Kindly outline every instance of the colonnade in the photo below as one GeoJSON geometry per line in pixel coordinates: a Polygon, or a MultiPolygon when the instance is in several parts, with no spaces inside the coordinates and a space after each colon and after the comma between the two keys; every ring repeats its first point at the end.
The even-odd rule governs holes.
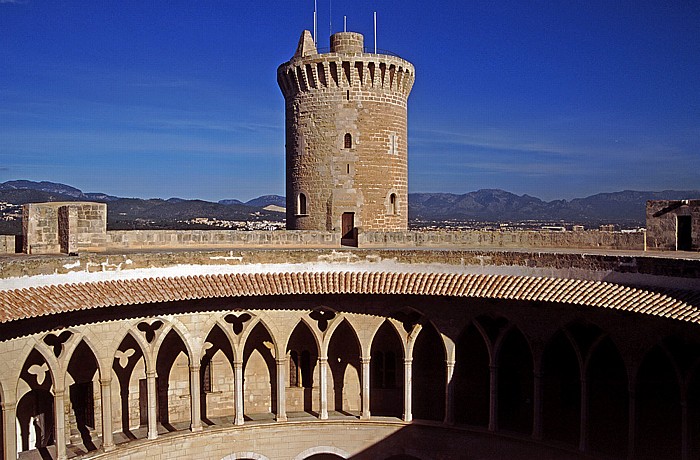
{"type": "Polygon", "coordinates": [[[651,343],[636,352],[617,348],[621,340],[584,319],[561,326],[551,334],[540,334],[526,323],[517,324],[496,313],[472,317],[457,329],[444,326],[439,317],[404,308],[387,316],[337,312],[323,306],[310,310],[262,310],[186,313],[71,327],[64,331],[18,339],[25,352],[13,379],[2,379],[2,419],[4,459],[13,459],[29,446],[27,416],[44,417],[41,428],[52,430],[47,442],[55,445],[57,459],[66,459],[71,430],[77,422],[65,415],[68,406],[76,413],[83,403],[72,388],[79,383],[93,382],[95,419],[88,427],[98,431],[98,435],[80,433],[85,447],[99,439],[105,452],[117,448],[115,437],[128,428],[134,416],[126,388],[120,388],[121,407],[114,402],[115,381],[133,391],[137,371],[144,377],[146,392],[137,402],[145,402],[145,438],[153,440],[185,419],[176,415],[186,409],[191,432],[202,431],[211,417],[203,407],[203,372],[212,356],[221,351],[231,366],[220,379],[232,388],[231,409],[216,420],[231,416],[233,426],[263,420],[269,406],[271,422],[284,422],[300,414],[289,412],[291,350],[303,349],[309,353],[310,368],[302,370],[306,376],[303,411],[321,420],[342,416],[368,420],[378,417],[397,417],[405,422],[429,419],[452,426],[479,427],[492,433],[505,432],[594,454],[601,453],[621,458],[652,458],[661,450],[665,458],[691,458],[699,452],[700,391],[699,348],[674,335],[651,343]],[[45,395],[51,400],[51,414],[41,412],[45,395]],[[115,410],[122,410],[123,428],[115,426],[115,410]],[[186,361],[186,372],[178,372],[176,363],[186,361]],[[175,391],[163,382],[175,379],[175,391]],[[251,372],[256,365],[263,377],[251,372]],[[30,410],[22,399],[31,398],[30,410]]]}

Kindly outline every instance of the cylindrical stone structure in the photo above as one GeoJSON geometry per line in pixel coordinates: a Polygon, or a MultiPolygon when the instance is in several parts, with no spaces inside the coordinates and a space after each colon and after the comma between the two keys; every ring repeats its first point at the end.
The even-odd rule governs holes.
{"type": "Polygon", "coordinates": [[[393,55],[364,53],[362,34],[344,31],[331,35],[331,52],[319,54],[309,31],[304,31],[295,54],[291,60],[279,66],[277,73],[278,83],[285,98],[286,116],[286,219],[287,229],[341,231],[344,239],[356,237],[358,230],[377,231],[406,231],[408,222],[407,163],[407,101],[415,76],[413,64],[393,55]]]}

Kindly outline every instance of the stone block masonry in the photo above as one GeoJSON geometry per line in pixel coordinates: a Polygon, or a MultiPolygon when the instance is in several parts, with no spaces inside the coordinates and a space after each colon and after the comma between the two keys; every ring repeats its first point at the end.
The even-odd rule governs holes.
{"type": "Polygon", "coordinates": [[[23,249],[25,253],[32,254],[72,253],[80,251],[91,251],[95,252],[104,250],[107,242],[107,208],[105,203],[79,202],[52,202],[50,203],[32,203],[23,205],[23,249]]]}
{"type": "Polygon", "coordinates": [[[407,102],[415,77],[413,64],[395,56],[364,53],[362,34],[350,32],[336,33],[331,38],[331,51],[319,55],[308,30],[302,34],[299,48],[292,59],[278,68],[278,82],[285,98],[286,116],[287,229],[348,232],[347,226],[363,231],[406,230],[408,221],[407,154],[407,102]]]}

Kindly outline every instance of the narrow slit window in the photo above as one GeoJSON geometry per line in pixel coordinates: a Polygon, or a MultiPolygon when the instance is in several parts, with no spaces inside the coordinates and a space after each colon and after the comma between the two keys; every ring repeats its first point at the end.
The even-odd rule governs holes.
{"type": "Polygon", "coordinates": [[[352,136],[350,133],[346,133],[344,137],[344,148],[348,149],[352,148],[352,136]]]}
{"type": "Polygon", "coordinates": [[[301,192],[298,196],[297,205],[297,214],[300,215],[306,215],[307,213],[307,198],[305,194],[301,192]]]}
{"type": "Polygon", "coordinates": [[[397,214],[397,197],[395,193],[391,193],[389,199],[389,204],[390,214],[395,215],[397,214]]]}

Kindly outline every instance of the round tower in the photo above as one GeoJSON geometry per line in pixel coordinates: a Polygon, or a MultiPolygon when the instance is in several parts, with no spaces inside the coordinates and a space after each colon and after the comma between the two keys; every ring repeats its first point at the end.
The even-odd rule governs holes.
{"type": "Polygon", "coordinates": [[[344,239],[356,239],[357,229],[368,231],[391,231],[406,230],[408,221],[407,192],[407,100],[414,81],[414,66],[410,63],[393,55],[366,53],[363,47],[363,35],[352,32],[342,32],[332,35],[330,53],[318,53],[309,31],[303,31],[295,56],[279,67],[277,73],[278,83],[285,98],[286,114],[286,175],[287,229],[341,231],[344,239]]]}

